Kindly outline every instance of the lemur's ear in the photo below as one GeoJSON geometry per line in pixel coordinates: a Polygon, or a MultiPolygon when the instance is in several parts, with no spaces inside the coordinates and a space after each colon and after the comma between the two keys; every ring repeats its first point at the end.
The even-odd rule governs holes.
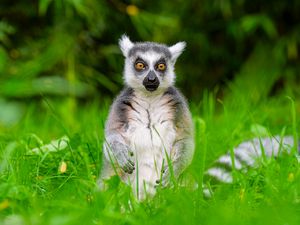
{"type": "Polygon", "coordinates": [[[124,34],[124,36],[123,34],[119,40],[119,46],[124,56],[127,57],[130,49],[134,46],[134,43],[130,41],[132,40],[128,39],[130,38],[124,34]]]}
{"type": "Polygon", "coordinates": [[[181,54],[184,50],[186,46],[186,42],[179,42],[174,45],[169,47],[169,51],[171,52],[171,59],[173,63],[175,63],[177,59],[181,54]]]}

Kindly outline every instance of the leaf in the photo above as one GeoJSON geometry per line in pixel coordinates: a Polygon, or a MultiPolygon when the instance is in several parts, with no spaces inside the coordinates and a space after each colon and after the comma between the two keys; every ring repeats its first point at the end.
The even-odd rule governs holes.
{"type": "Polygon", "coordinates": [[[39,3],[39,14],[41,15],[45,15],[50,4],[52,0],[40,0],[39,3]]]}
{"type": "Polygon", "coordinates": [[[69,139],[67,136],[64,136],[58,139],[54,140],[53,140],[48,144],[35,148],[32,149],[27,153],[32,154],[36,154],[45,153],[56,152],[61,151],[67,148],[70,140],[69,139]]]}
{"type": "Polygon", "coordinates": [[[85,1],[79,0],[72,0],[67,2],[71,5],[72,5],[79,15],[81,15],[85,17],[88,17],[89,13],[89,10],[84,3],[85,3],[85,1]]]}
{"type": "Polygon", "coordinates": [[[244,16],[241,20],[241,28],[247,33],[251,33],[255,31],[256,29],[261,28],[264,30],[269,37],[276,37],[277,35],[277,31],[273,22],[268,16],[264,15],[257,14],[255,15],[250,15],[244,16]]]}

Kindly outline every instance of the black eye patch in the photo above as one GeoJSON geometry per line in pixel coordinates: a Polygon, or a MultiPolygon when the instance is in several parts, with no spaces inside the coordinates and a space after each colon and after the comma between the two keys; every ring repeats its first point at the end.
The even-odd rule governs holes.
{"type": "Polygon", "coordinates": [[[158,60],[155,65],[157,66],[159,64],[166,64],[166,60],[163,58],[162,58],[158,60]]]}
{"type": "Polygon", "coordinates": [[[138,62],[145,64],[146,65],[147,64],[141,57],[137,57],[135,61],[135,63],[140,63],[138,62]]]}

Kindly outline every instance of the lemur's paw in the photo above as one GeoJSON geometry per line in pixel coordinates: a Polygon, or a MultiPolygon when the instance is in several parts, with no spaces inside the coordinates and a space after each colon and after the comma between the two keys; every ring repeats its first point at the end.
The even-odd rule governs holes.
{"type": "Polygon", "coordinates": [[[113,143],[112,147],[114,150],[114,154],[120,168],[125,172],[129,174],[132,174],[135,169],[135,165],[133,156],[135,155],[133,153],[128,146],[119,142],[114,142],[116,143],[113,143]]]}
{"type": "Polygon", "coordinates": [[[155,187],[159,186],[166,187],[170,184],[170,173],[169,168],[170,167],[166,166],[162,169],[161,173],[162,173],[161,179],[156,180],[156,184],[155,187]]]}
{"type": "Polygon", "coordinates": [[[166,167],[163,172],[161,183],[162,186],[165,187],[169,186],[170,182],[170,178],[171,178],[169,167],[166,167]]]}

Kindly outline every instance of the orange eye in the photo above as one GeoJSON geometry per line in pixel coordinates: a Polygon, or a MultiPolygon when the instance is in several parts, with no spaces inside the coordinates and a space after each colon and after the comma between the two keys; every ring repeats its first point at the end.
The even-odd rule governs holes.
{"type": "Polygon", "coordinates": [[[164,71],[166,69],[166,65],[163,63],[161,63],[157,65],[157,69],[161,71],[164,71]]]}
{"type": "Polygon", "coordinates": [[[142,70],[146,67],[145,66],[142,62],[137,62],[135,65],[135,69],[138,70],[142,70]]]}

